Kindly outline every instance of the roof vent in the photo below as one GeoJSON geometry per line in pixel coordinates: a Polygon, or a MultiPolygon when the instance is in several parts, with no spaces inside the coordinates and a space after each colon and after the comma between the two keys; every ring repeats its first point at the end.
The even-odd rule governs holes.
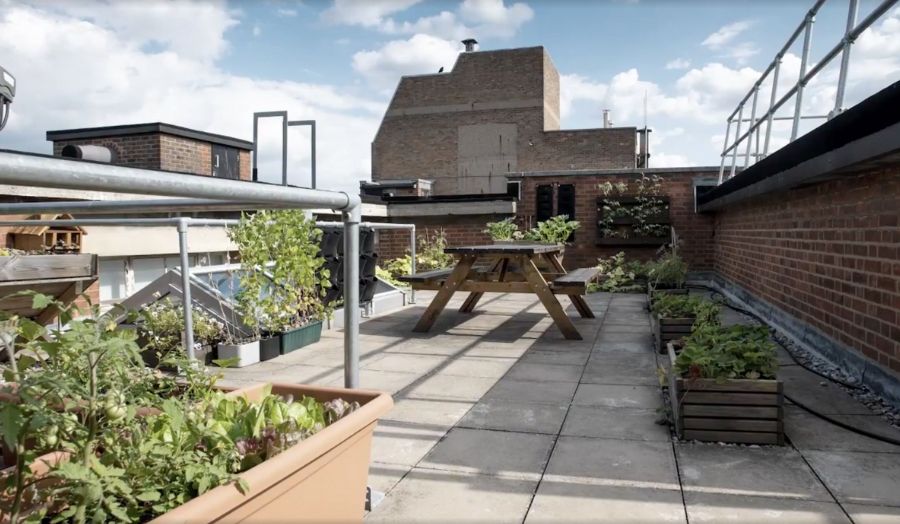
{"type": "Polygon", "coordinates": [[[473,38],[470,38],[463,40],[462,43],[465,47],[465,52],[471,52],[475,51],[475,46],[479,43],[473,38]]]}
{"type": "Polygon", "coordinates": [[[107,163],[114,163],[117,159],[115,153],[108,147],[92,145],[70,145],[63,146],[61,156],[65,158],[73,158],[93,161],[107,163]]]}

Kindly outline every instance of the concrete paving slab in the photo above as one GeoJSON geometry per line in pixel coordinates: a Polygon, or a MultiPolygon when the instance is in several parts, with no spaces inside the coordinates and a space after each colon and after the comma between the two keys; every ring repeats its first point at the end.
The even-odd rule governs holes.
{"type": "Polygon", "coordinates": [[[843,504],[843,508],[850,516],[855,524],[895,524],[900,523],[900,507],[873,506],[854,504],[843,504]]]}
{"type": "Polygon", "coordinates": [[[399,354],[395,353],[393,354],[383,354],[381,358],[371,362],[361,363],[362,368],[382,371],[403,372],[422,374],[427,373],[446,361],[448,357],[439,355],[419,355],[399,354]]]}
{"type": "Polygon", "coordinates": [[[502,378],[485,394],[482,400],[495,399],[504,399],[530,403],[542,403],[564,405],[571,402],[578,384],[574,382],[547,382],[525,381],[506,378],[502,378]]]}
{"type": "Polygon", "coordinates": [[[784,381],[784,394],[795,399],[800,403],[809,406],[819,412],[825,414],[869,415],[873,413],[869,408],[857,401],[835,384],[799,366],[787,366],[778,370],[778,378],[784,381]]]}
{"type": "Polygon", "coordinates": [[[671,438],[668,426],[657,423],[661,416],[658,410],[622,408],[594,407],[573,405],[570,409],[561,432],[562,435],[573,436],[668,442],[671,438]]]}
{"type": "Polygon", "coordinates": [[[473,347],[464,351],[463,356],[470,357],[485,357],[508,358],[518,358],[528,351],[533,342],[527,340],[527,343],[479,343],[473,347]]]}
{"type": "Polygon", "coordinates": [[[900,507],[900,455],[891,453],[877,453],[834,451],[807,451],[802,453],[815,471],[833,493],[840,503],[851,503],[900,507]]]}
{"type": "Polygon", "coordinates": [[[654,352],[652,340],[651,342],[597,342],[594,347],[594,353],[616,352],[647,353],[654,352]]]}
{"type": "Polygon", "coordinates": [[[651,352],[636,353],[622,352],[597,352],[592,354],[584,371],[581,382],[586,383],[658,386],[659,382],[657,367],[657,357],[651,352]]]}
{"type": "Polygon", "coordinates": [[[521,357],[520,362],[526,363],[543,364],[570,365],[580,366],[586,364],[590,353],[586,351],[545,350],[530,350],[521,357]]]}
{"type": "Polygon", "coordinates": [[[838,504],[816,501],[721,494],[700,493],[687,496],[685,502],[690,523],[735,523],[822,524],[852,524],[838,504]]]}
{"type": "Polygon", "coordinates": [[[588,485],[576,483],[549,481],[545,479],[539,487],[525,521],[526,524],[553,523],[582,523],[586,522],[617,524],[670,523],[676,524],[686,522],[680,491],[676,489],[658,489],[630,486],[625,487],[613,485],[588,485]]]}
{"type": "Polygon", "coordinates": [[[723,494],[831,502],[834,500],[797,451],[787,447],[774,447],[725,446],[716,444],[686,443],[675,443],[682,482],[685,493],[723,494]]]}
{"type": "MultiPolygon", "coordinates": [[[[360,388],[386,392],[392,395],[405,388],[419,378],[420,375],[416,373],[407,373],[384,371],[368,369],[359,369],[359,380],[360,388]]],[[[326,385],[333,387],[343,387],[345,382],[344,376],[341,376],[326,383],[326,385]]]]}
{"type": "Polygon", "coordinates": [[[373,489],[386,494],[411,470],[411,467],[399,465],[374,462],[370,465],[367,485],[373,489]]]}
{"type": "Polygon", "coordinates": [[[566,382],[578,382],[582,372],[582,366],[575,366],[548,364],[518,363],[512,367],[506,377],[511,379],[533,381],[566,382]]]}
{"type": "Polygon", "coordinates": [[[463,427],[532,433],[557,434],[566,416],[568,406],[542,403],[526,403],[502,399],[490,399],[479,402],[459,421],[458,426],[463,427]]]}
{"type": "Polygon", "coordinates": [[[381,463],[398,465],[415,466],[446,433],[446,429],[435,429],[430,426],[404,422],[381,420],[377,426],[374,434],[371,453],[372,461],[381,463]]]}
{"type": "Polygon", "coordinates": [[[426,456],[416,467],[428,468],[522,479],[539,480],[546,465],[555,439],[553,435],[545,435],[474,429],[458,427],[451,430],[426,456]]]}
{"type": "MultiPolygon", "coordinates": [[[[809,413],[796,406],[785,406],[785,432],[792,445],[801,450],[854,451],[900,453],[900,445],[896,445],[864,436],[841,427],[809,413]]],[[[887,435],[893,434],[896,439],[900,440],[900,431],[889,425],[878,415],[832,415],[830,416],[854,427],[863,428],[887,435]]]]}
{"type": "Polygon", "coordinates": [[[482,523],[486,522],[507,523],[521,523],[529,507],[537,481],[514,479],[483,475],[415,468],[393,489],[391,493],[367,518],[367,522],[403,523],[426,522],[482,523]]]}
{"type": "Polygon", "coordinates": [[[599,406],[606,407],[656,409],[662,407],[662,399],[658,387],[631,385],[584,384],[579,385],[572,404],[586,406],[599,406]]]}
{"type": "Polygon", "coordinates": [[[516,359],[485,357],[454,357],[442,366],[440,370],[441,374],[471,377],[496,378],[502,377],[516,363],[516,359]]]}
{"type": "Polygon", "coordinates": [[[474,401],[452,400],[426,400],[400,397],[394,399],[394,406],[382,419],[414,423],[429,426],[448,428],[457,423],[474,405],[474,401]]]}
{"type": "Polygon", "coordinates": [[[634,343],[643,343],[648,345],[653,343],[652,334],[648,332],[631,330],[627,331],[611,331],[601,330],[596,341],[600,343],[625,342],[634,343]]]}
{"type": "Polygon", "coordinates": [[[457,399],[477,401],[496,383],[497,379],[493,378],[452,376],[438,373],[416,383],[408,390],[403,393],[409,398],[432,399],[457,399]]]}
{"type": "Polygon", "coordinates": [[[569,482],[600,485],[674,490],[679,487],[674,454],[670,443],[560,436],[552,453],[545,475],[545,480],[556,482],[569,482]]]}

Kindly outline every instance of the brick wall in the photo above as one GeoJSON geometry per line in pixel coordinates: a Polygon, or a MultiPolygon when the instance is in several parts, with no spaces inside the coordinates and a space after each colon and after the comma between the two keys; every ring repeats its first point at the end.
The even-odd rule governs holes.
{"type": "Polygon", "coordinates": [[[769,194],[731,207],[716,214],[715,222],[714,267],[720,275],[743,287],[755,295],[816,328],[827,336],[896,372],[900,372],[900,228],[898,224],[898,203],[900,199],[900,168],[894,166],[886,170],[872,171],[778,194],[769,194]]]}
{"type": "Polygon", "coordinates": [[[104,146],[115,152],[117,159],[116,164],[130,167],[150,169],[160,169],[161,155],[161,137],[157,134],[148,134],[144,135],[131,135],[127,136],[58,141],[53,143],[53,154],[61,157],[62,149],[67,145],[91,145],[104,146]]]}
{"type": "MultiPolygon", "coordinates": [[[[576,219],[581,223],[581,227],[575,234],[575,243],[566,249],[565,264],[567,268],[594,266],[598,257],[605,257],[624,251],[627,257],[645,260],[655,258],[657,247],[596,246],[598,230],[597,198],[601,196],[599,185],[605,182],[631,182],[640,177],[640,170],[619,174],[595,174],[528,176],[523,178],[522,199],[519,204],[517,220],[521,230],[534,225],[536,209],[536,186],[550,184],[574,184],[576,197],[576,219]]],[[[712,217],[694,214],[693,179],[710,176],[710,172],[691,170],[687,167],[685,171],[645,171],[655,173],[663,178],[663,191],[670,199],[670,215],[673,226],[681,241],[681,253],[692,270],[710,270],[713,265],[712,232],[713,226],[712,217]]]]}
{"type": "Polygon", "coordinates": [[[159,137],[161,145],[161,155],[159,169],[193,174],[212,175],[212,147],[210,143],[161,133],[159,137]]]}
{"type": "MultiPolygon", "coordinates": [[[[416,223],[417,245],[417,250],[421,249],[419,240],[424,236],[443,231],[449,246],[491,243],[490,238],[482,232],[487,222],[498,220],[505,217],[490,215],[473,215],[471,216],[437,217],[419,217],[411,220],[404,218],[403,223],[416,223]]],[[[378,235],[378,247],[379,257],[383,261],[402,256],[409,251],[409,230],[379,230],[378,235]]]]}
{"type": "Polygon", "coordinates": [[[248,181],[252,180],[251,153],[248,151],[241,150],[239,153],[239,177],[241,180],[248,181]]]}

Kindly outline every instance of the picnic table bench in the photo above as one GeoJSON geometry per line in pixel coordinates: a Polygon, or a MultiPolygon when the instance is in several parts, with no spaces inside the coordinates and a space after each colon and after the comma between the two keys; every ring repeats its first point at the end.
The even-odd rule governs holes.
{"type": "Polygon", "coordinates": [[[582,318],[595,318],[583,296],[587,291],[588,284],[598,277],[598,268],[582,268],[567,272],[558,259],[562,252],[562,246],[547,244],[491,244],[492,245],[454,247],[445,249],[446,253],[458,256],[457,264],[452,268],[444,268],[401,276],[400,280],[408,282],[414,290],[437,290],[437,294],[413,330],[419,332],[427,332],[456,291],[470,292],[459,312],[472,312],[478,301],[486,292],[511,293],[533,293],[538,297],[566,338],[580,340],[581,336],[566,314],[555,295],[567,295],[582,318]],[[483,263],[488,258],[487,264],[478,264],[480,258],[483,263]],[[539,266],[550,269],[541,272],[539,266]]]}

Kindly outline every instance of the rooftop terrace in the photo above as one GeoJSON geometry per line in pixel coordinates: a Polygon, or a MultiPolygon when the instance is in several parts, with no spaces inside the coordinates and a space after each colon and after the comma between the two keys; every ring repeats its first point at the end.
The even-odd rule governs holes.
{"type": "MultiPolygon", "coordinates": [[[[645,295],[597,293],[586,295],[596,319],[572,318],[585,340],[565,341],[535,297],[527,295],[487,295],[473,314],[457,313],[461,300],[454,299],[429,334],[410,331],[432,295],[422,291],[415,306],[377,316],[361,325],[361,387],[392,392],[397,405],[379,422],[372,451],[369,483],[387,496],[366,518],[373,522],[489,521],[494,522],[735,522],[883,523],[900,520],[900,446],[865,437],[816,417],[789,400],[785,410],[786,447],[709,444],[678,441],[664,423],[664,402],[657,369],[667,362],[654,352],[645,295]]],[[[779,357],[786,396],[848,425],[898,439],[900,432],[840,387],[802,368],[782,347],[779,357]]],[[[226,369],[224,383],[237,385],[267,380],[342,386],[343,344],[341,333],[331,331],[315,346],[245,369],[226,369]]],[[[723,309],[723,323],[747,323],[750,319],[730,309],[723,309]]]]}

